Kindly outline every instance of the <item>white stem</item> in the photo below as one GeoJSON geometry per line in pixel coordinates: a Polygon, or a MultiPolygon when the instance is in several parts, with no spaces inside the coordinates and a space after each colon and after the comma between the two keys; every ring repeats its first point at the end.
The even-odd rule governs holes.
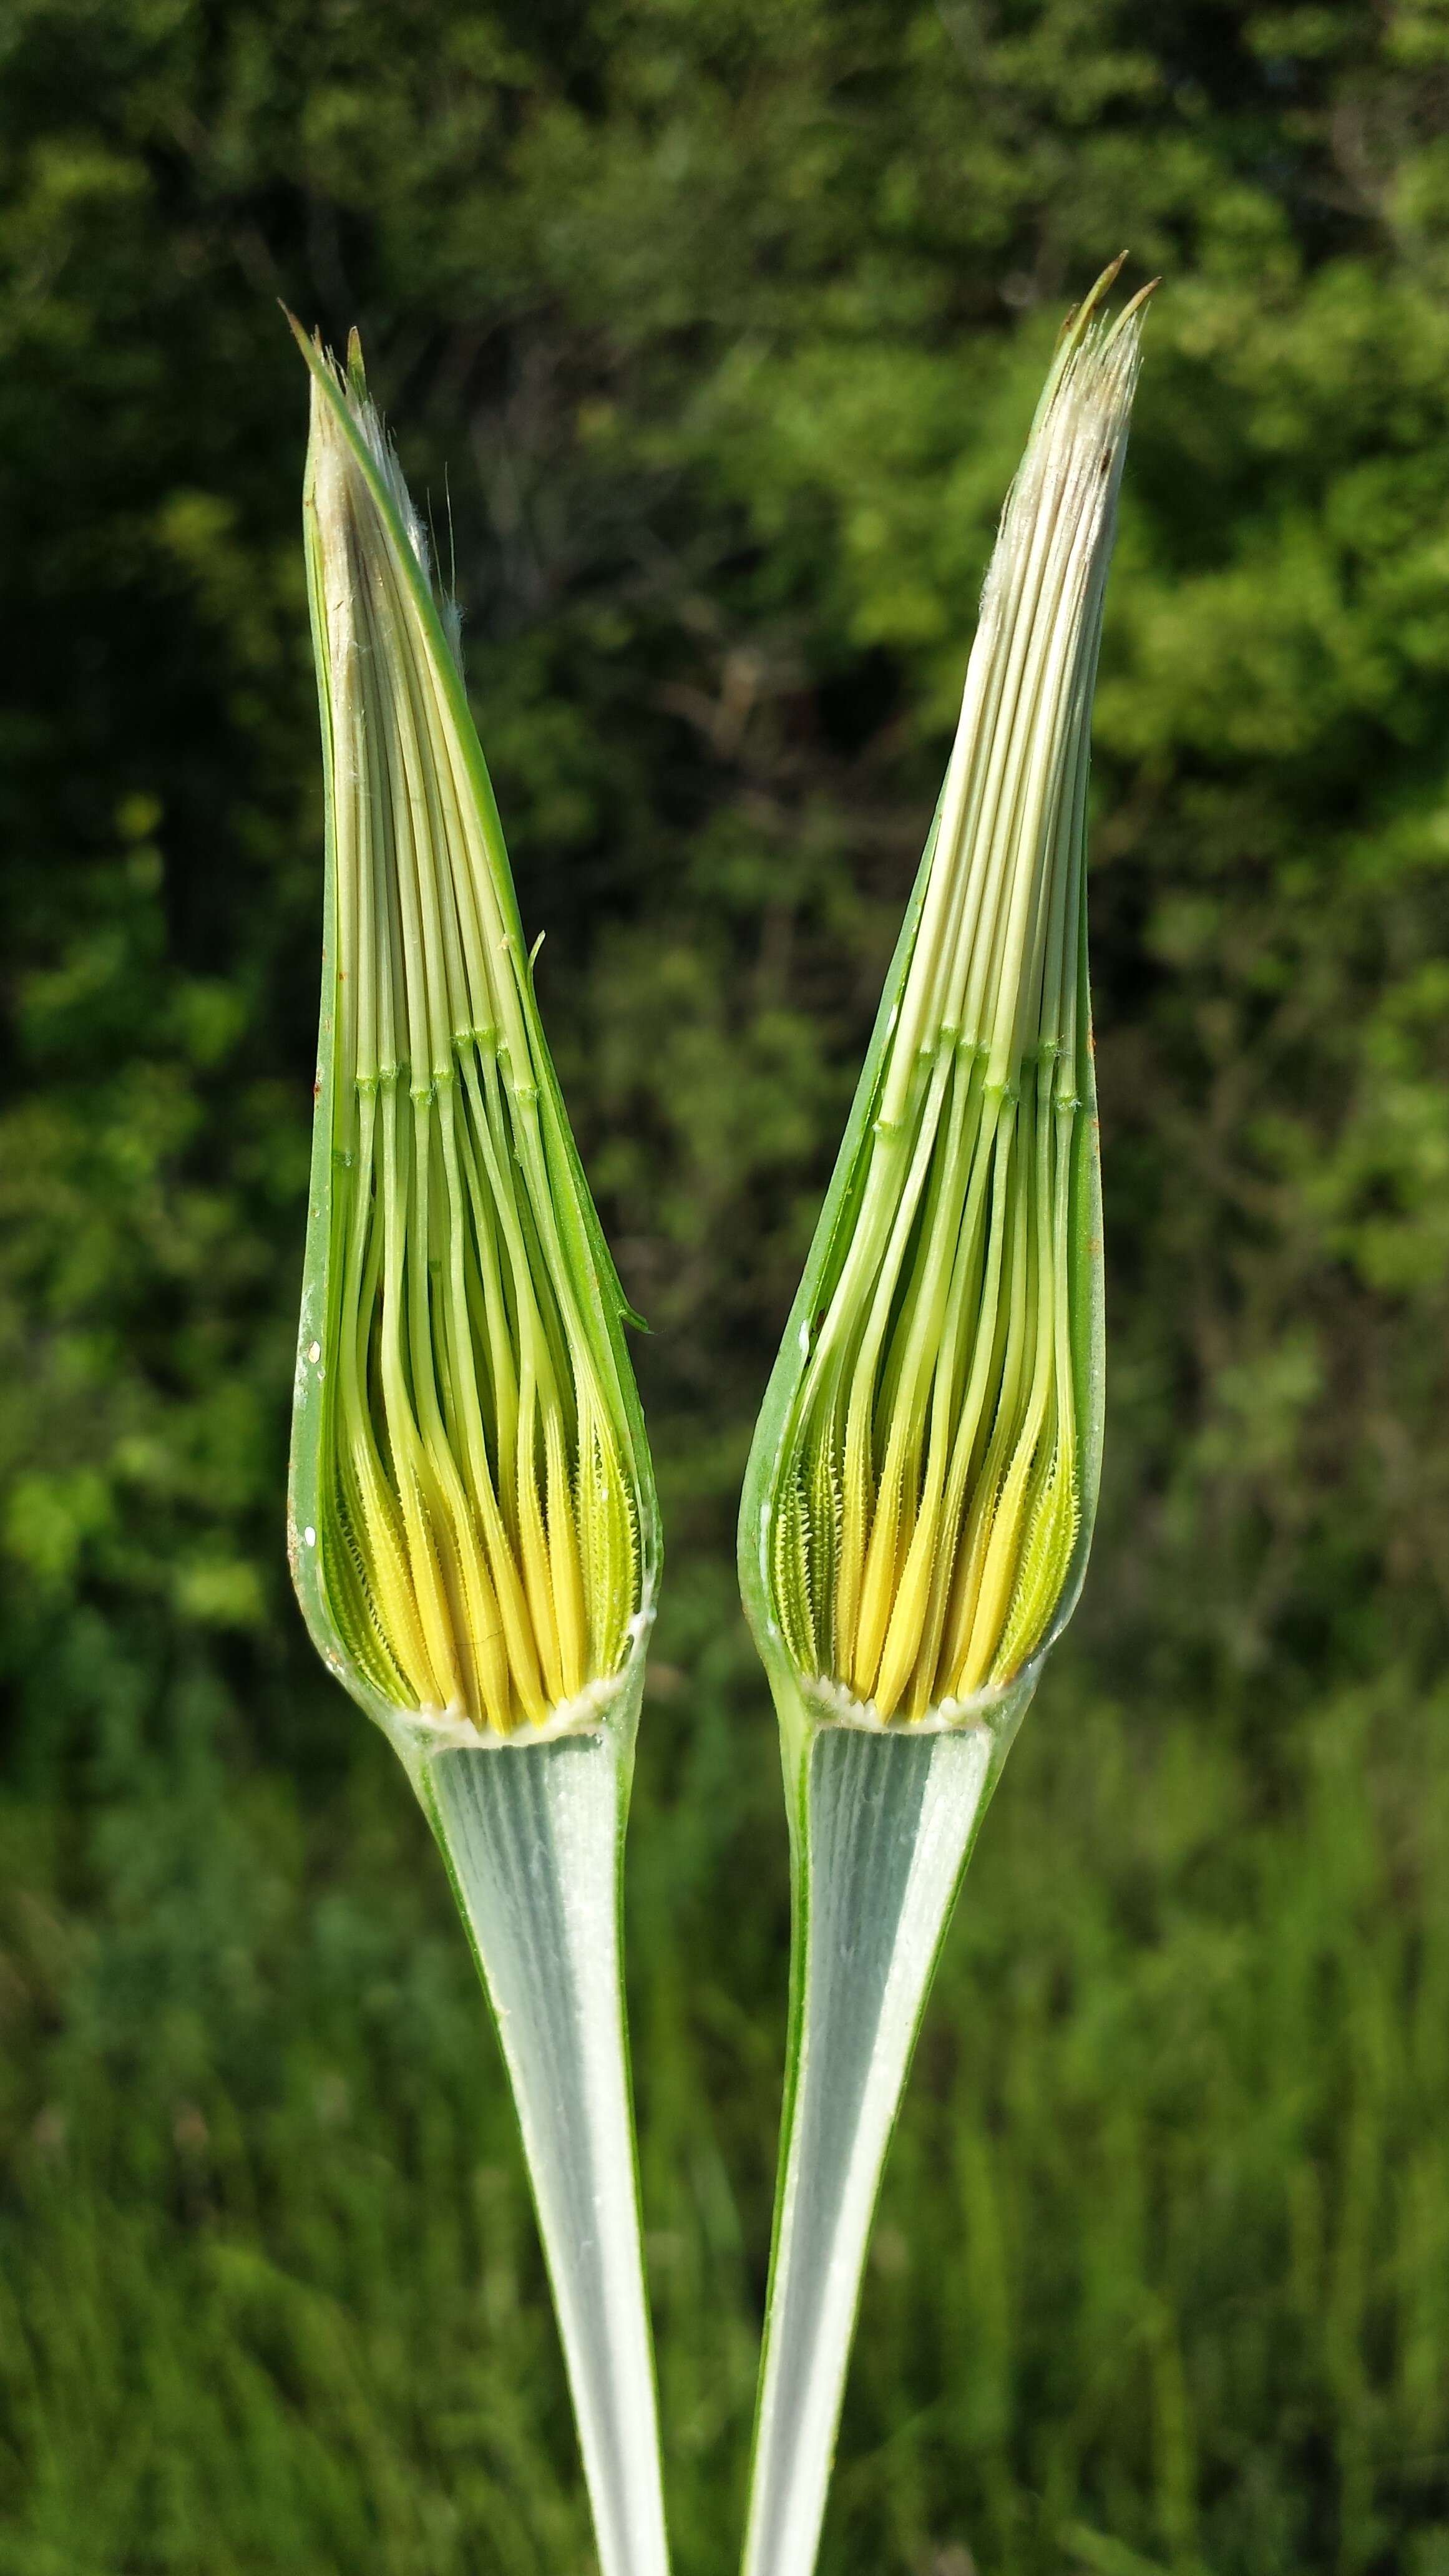
{"type": "Polygon", "coordinates": [[[868,2237],[887,2148],[933,1969],[980,1814],[1030,1690],[998,1723],[933,1733],[875,1732],[845,1725],[820,1728],[805,1755],[796,1931],[805,1949],[792,2044],[798,2051],[787,2109],[744,2571],[746,2576],[809,2576],[817,2553],[868,2237]]]}
{"type": "Polygon", "coordinates": [[[603,2576],[668,2576],[652,2351],[643,2280],[635,2145],[628,2083],[619,1937],[620,1859],[629,1774],[629,1745],[609,1725],[599,1732],[521,1747],[458,1748],[423,1756],[415,1768],[418,1790],[444,1852],[494,2012],[512,2084],[564,2348],[603,2576]]]}

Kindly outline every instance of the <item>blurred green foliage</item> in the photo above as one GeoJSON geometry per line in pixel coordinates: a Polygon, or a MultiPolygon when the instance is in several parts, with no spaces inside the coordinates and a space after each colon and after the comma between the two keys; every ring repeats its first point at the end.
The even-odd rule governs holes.
{"type": "Polygon", "coordinates": [[[1200,2576],[1449,2571],[1449,1833],[1441,1678],[1449,1549],[1449,24],[1439,0],[1264,9],[1223,0],[717,0],[12,0],[0,20],[0,776],[6,1026],[0,1063],[0,1655],[9,1713],[0,1913],[0,2576],[530,2575],[589,2566],[577,2466],[505,2092],[436,1869],[385,1752],[313,1665],[285,1586],[280,1505],[305,1183],[320,900],[320,781],[297,522],[306,389],[274,299],[338,338],[354,320],[464,601],[468,663],[568,1097],[628,1290],[655,1329],[638,1347],[670,1549],[629,1866],[641,2116],[680,2576],[727,2565],[743,2480],[782,2042],[785,1882],[772,1724],[734,1605],[730,1524],[751,1421],[812,1223],[949,739],[981,570],[1060,310],[1122,243],[1169,280],[1152,317],[1098,702],[1093,901],[1112,1309],[1108,1484],[1086,1603],[1006,1779],[943,1972],[885,2195],[824,2568],[1200,2576]]]}

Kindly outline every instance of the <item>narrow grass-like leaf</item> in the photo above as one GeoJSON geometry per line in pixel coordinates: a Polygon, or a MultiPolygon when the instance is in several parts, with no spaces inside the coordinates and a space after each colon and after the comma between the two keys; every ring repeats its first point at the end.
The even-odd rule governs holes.
{"type": "Polygon", "coordinates": [[[454,616],[433,587],[426,545],[352,348],[345,373],[303,340],[314,389],[304,518],[327,785],[326,931],[308,1239],[294,1410],[290,1544],[298,1597],[324,1660],[394,1743],[438,1839],[493,2007],[516,2099],[561,2328],[605,2576],[665,2576],[666,2554],[623,2013],[619,1931],[622,1841],[660,1544],[647,1445],[621,1329],[626,1310],[580,1167],[539,1020],[497,810],[461,680],[454,616]]]}
{"type": "Polygon", "coordinates": [[[746,2555],[747,2576],[807,2576],[816,2553],[871,2211],[929,1980],[971,1843],[1044,1660],[1080,1593],[1097,1493],[1103,1394],[1101,1209],[1085,932],[1085,824],[1091,705],[1118,484],[1135,381],[1143,297],[1110,323],[1101,314],[1115,266],[1064,328],[988,573],[953,754],[832,1183],[755,1436],[740,1515],[741,1589],[781,1720],[795,1896],[791,2028],[774,2247],[746,2555]]]}

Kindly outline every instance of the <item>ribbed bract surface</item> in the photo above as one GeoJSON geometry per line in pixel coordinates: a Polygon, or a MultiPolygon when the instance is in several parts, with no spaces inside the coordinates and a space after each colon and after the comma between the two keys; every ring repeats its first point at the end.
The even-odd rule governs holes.
{"type": "Polygon", "coordinates": [[[332,845],[334,1007],[324,1100],[332,1121],[332,1189],[318,1541],[326,1601],[345,1648],[370,1686],[398,1707],[464,1716],[495,1734],[541,1722],[619,1669],[641,1592],[640,1487],[588,1206],[537,1019],[495,812],[467,726],[443,621],[426,587],[426,547],[358,374],[315,381],[307,524],[329,769],[332,845]]]}
{"type": "Polygon", "coordinates": [[[1137,365],[1138,313],[1109,326],[1085,320],[1064,339],[1002,527],[988,581],[911,954],[809,1338],[773,1500],[770,1571],[776,1616],[799,1672],[837,1684],[884,1716],[918,1716],[1012,1678],[1043,1639],[1063,1593],[1082,1523],[1079,1357],[1070,1290],[1070,1238],[1093,1155],[1083,872],[1090,713],[1118,480],[1137,365]]]}

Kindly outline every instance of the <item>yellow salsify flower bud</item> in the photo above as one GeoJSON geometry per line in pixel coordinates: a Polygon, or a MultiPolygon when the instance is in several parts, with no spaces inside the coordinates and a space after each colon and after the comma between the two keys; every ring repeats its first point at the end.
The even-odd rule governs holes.
{"type": "Polygon", "coordinates": [[[298,1408],[298,1587],[325,1649],[366,1702],[501,1737],[588,1722],[611,1697],[652,1586],[656,1548],[647,1452],[619,1324],[626,1310],[578,1163],[538,1018],[496,807],[462,689],[451,608],[434,593],[425,538],[367,393],[355,341],[345,375],[312,351],[313,397],[305,512],[329,804],[329,927],[318,1123],[325,1220],[311,1246],[298,1408]]]}
{"type": "Polygon", "coordinates": [[[926,859],[800,1309],[764,1419],[770,1481],[760,1512],[741,1526],[747,1574],[764,1537],[767,1610],[800,1677],[878,1721],[945,1717],[1011,1682],[1041,1649],[1076,1595],[1089,1535],[1100,1437],[1099,1219],[1084,902],[1085,817],[1091,704],[1120,464],[1137,368],[1141,296],[1111,325],[1094,318],[1112,271],[1065,332],[1003,520],[968,670],[960,724],[926,859]]]}
{"type": "Polygon", "coordinates": [[[1085,827],[1090,720],[1102,608],[1146,292],[1110,324],[1100,316],[1118,261],[1065,326],[1007,507],[985,589],[952,758],[833,1180],[754,1439],[739,1522],[741,1589],[780,1715],[793,1870],[792,2021],[744,2576],[809,2576],[818,2547],[870,2217],[927,1987],[971,1847],[1050,1645],[1079,1592],[1095,1506],[1104,1398],[1101,1209],[1085,934],[1085,827]]]}
{"type": "Polygon", "coordinates": [[[436,1838],[493,2008],[514,2094],[573,2396],[604,2576],[668,2576],[623,2007],[620,1862],[660,1549],[650,1461],[621,1329],[627,1311],[581,1171],[540,1024],[497,810],[462,683],[454,613],[434,590],[425,539],[366,388],[355,337],[345,372],[297,332],[313,376],[304,520],[327,790],[326,935],[307,1249],[294,1407],[289,1544],[301,1605],[325,1662],[392,1740],[436,1838]]]}

